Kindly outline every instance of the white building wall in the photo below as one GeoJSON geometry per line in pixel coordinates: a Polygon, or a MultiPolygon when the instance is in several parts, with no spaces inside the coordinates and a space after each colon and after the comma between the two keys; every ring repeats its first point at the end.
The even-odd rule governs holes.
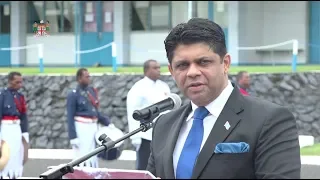
{"type": "MultiPolygon", "coordinates": [[[[43,44],[43,57],[44,65],[74,65],[75,63],[75,35],[73,34],[67,33],[63,34],[64,33],[57,35],[51,35],[48,37],[34,37],[33,35],[29,34],[27,36],[27,46],[30,45],[39,44],[43,44]]],[[[27,49],[27,65],[31,66],[38,65],[39,63],[38,52],[38,48],[29,48],[31,49],[27,49]]]]}
{"type": "MultiPolygon", "coordinates": [[[[299,40],[299,51],[298,62],[305,63],[307,59],[308,49],[307,43],[308,41],[308,1],[297,1],[293,2],[285,1],[239,1],[239,45],[243,47],[262,46],[275,44],[294,39],[299,40]]],[[[289,63],[291,62],[292,54],[292,44],[284,46],[279,46],[272,50],[251,50],[247,51],[241,50],[239,52],[240,62],[271,62],[272,57],[276,62],[289,63]]]]}
{"type": "MultiPolygon", "coordinates": [[[[307,12],[308,8],[308,3],[305,1],[290,2],[282,1],[270,1],[260,2],[242,1],[236,6],[232,7],[238,7],[238,32],[234,31],[229,36],[229,49],[233,51],[234,58],[237,54],[234,49],[236,44],[233,39],[238,37],[238,46],[243,47],[271,45],[293,39],[298,39],[300,48],[299,50],[298,63],[305,63],[307,59],[308,49],[307,43],[308,39],[308,16],[307,12]]],[[[278,47],[273,51],[267,50],[260,51],[252,50],[246,51],[242,50],[238,51],[239,56],[238,59],[239,63],[250,63],[254,62],[261,63],[272,63],[271,52],[274,61],[284,63],[290,63],[292,56],[292,45],[278,47]]],[[[163,43],[165,36],[163,33],[155,32],[147,32],[141,33],[135,32],[131,32],[131,40],[132,46],[139,47],[145,46],[153,50],[165,50],[163,46],[159,49],[163,43]],[[143,45],[142,41],[148,44],[147,45],[143,45]],[[156,39],[161,42],[155,42],[156,39]],[[149,42],[152,38],[152,43],[149,42]]],[[[173,26],[187,21],[187,1],[181,2],[173,2],[173,26]]],[[[137,55],[131,55],[131,62],[135,64],[140,64],[144,61],[146,57],[157,57],[161,60],[162,56],[155,53],[130,52],[137,55]]],[[[205,17],[207,14],[206,2],[198,2],[198,17],[205,17]]],[[[230,24],[231,22],[229,17],[229,28],[231,28],[230,24]]],[[[230,9],[228,14],[234,12],[230,9]]],[[[233,23],[233,27],[237,27],[233,23]]]]}
{"type": "MultiPolygon", "coordinates": [[[[292,39],[298,39],[300,48],[298,62],[306,62],[308,49],[307,45],[308,33],[308,17],[307,13],[308,5],[306,1],[296,2],[277,1],[255,2],[239,2],[239,15],[238,19],[239,25],[238,34],[239,46],[259,46],[278,43],[292,39]]],[[[133,32],[127,31],[130,35],[130,64],[140,65],[146,60],[151,58],[157,60],[162,64],[166,64],[167,61],[163,42],[169,31],[155,31],[133,32]]],[[[44,63],[48,65],[60,64],[61,65],[73,65],[75,60],[75,55],[74,50],[75,44],[74,33],[68,34],[59,34],[44,38],[35,38],[30,33],[27,37],[26,45],[44,43],[44,63]]],[[[172,1],[172,20],[173,26],[187,21],[187,1],[180,2],[172,1]]],[[[266,62],[270,60],[269,52],[260,52],[251,50],[249,51],[239,51],[239,62],[247,62],[262,61],[266,62]]],[[[282,52],[274,53],[274,58],[278,61],[287,62],[291,62],[291,46],[283,46],[282,52]]],[[[38,64],[37,49],[30,49],[26,51],[27,53],[27,59],[26,61],[28,65],[34,65],[38,64]]],[[[207,13],[206,3],[200,1],[198,4],[199,17],[204,17],[207,13]]],[[[229,40],[229,47],[234,46],[229,40]]],[[[117,18],[114,22],[117,23],[117,18]]]]}
{"type": "MultiPolygon", "coordinates": [[[[11,39],[11,47],[22,47],[26,45],[26,19],[27,12],[26,8],[27,2],[25,1],[11,1],[11,10],[9,11],[11,20],[11,25],[10,23],[11,33],[10,37],[11,39]]],[[[26,52],[23,50],[12,50],[11,53],[11,65],[16,66],[24,65],[26,60],[26,52]]]]}
{"type": "Polygon", "coordinates": [[[130,56],[131,64],[140,65],[144,62],[149,59],[153,59],[157,60],[160,64],[166,64],[168,63],[165,50],[164,41],[169,32],[165,31],[161,31],[159,32],[131,32],[130,39],[131,44],[130,49],[130,56]]]}

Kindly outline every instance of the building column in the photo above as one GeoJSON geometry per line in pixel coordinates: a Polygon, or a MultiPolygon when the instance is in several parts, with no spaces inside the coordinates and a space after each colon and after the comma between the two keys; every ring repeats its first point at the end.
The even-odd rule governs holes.
{"type": "Polygon", "coordinates": [[[117,64],[120,65],[125,65],[130,64],[130,44],[131,24],[130,19],[131,13],[131,1],[114,1],[114,41],[116,45],[117,64]]]}
{"type": "MultiPolygon", "coordinates": [[[[27,25],[27,1],[11,1],[10,4],[11,7],[10,12],[10,26],[11,32],[10,36],[11,40],[11,47],[19,47],[26,46],[26,39],[27,29],[25,28],[32,28],[32,24],[30,24],[30,27],[26,27],[27,25]]],[[[22,66],[26,64],[26,50],[12,50],[11,53],[11,65],[14,66],[22,66]]]]}
{"type": "Polygon", "coordinates": [[[237,1],[229,1],[228,8],[228,50],[231,56],[231,64],[236,65],[240,64],[239,63],[239,53],[237,48],[239,47],[239,23],[238,25],[239,17],[239,2],[237,1]]]}
{"type": "Polygon", "coordinates": [[[188,5],[188,20],[192,19],[190,18],[198,17],[197,8],[197,1],[187,1],[188,5]]]}

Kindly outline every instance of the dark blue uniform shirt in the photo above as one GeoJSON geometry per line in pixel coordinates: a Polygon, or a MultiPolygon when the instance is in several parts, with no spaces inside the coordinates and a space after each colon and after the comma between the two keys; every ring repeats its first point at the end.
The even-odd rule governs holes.
{"type": "Polygon", "coordinates": [[[74,117],[77,116],[90,117],[94,117],[98,118],[98,122],[106,126],[107,126],[111,123],[107,117],[101,115],[101,114],[98,110],[92,103],[87,93],[90,93],[95,100],[95,103],[99,103],[99,102],[96,91],[93,87],[83,87],[79,85],[78,84],[77,88],[68,93],[67,100],[67,114],[68,128],[69,136],[70,140],[77,138],[77,136],[75,128],[75,121],[74,117]]]}
{"type": "Polygon", "coordinates": [[[10,117],[12,117],[17,116],[20,120],[20,124],[22,133],[24,133],[28,132],[28,121],[26,111],[26,105],[24,95],[19,92],[16,90],[8,88],[5,88],[0,90],[0,123],[5,116],[10,117]],[[19,105],[21,109],[19,113],[19,107],[17,107],[15,100],[15,96],[17,98],[19,105]]]}

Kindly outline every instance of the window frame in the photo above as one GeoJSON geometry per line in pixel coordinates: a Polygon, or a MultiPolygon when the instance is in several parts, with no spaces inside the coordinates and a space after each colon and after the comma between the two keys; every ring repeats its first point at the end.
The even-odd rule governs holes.
{"type": "Polygon", "coordinates": [[[3,7],[4,10],[4,6],[7,5],[9,6],[9,16],[8,14],[9,18],[9,31],[7,32],[2,32],[2,22],[3,24],[2,19],[3,15],[3,11],[0,11],[0,35],[3,34],[11,34],[11,5],[10,1],[3,1],[1,3],[0,1],[0,5],[3,7]]]}
{"type": "MultiPolygon", "coordinates": [[[[65,32],[66,29],[64,21],[65,21],[65,16],[64,16],[66,3],[72,1],[60,1],[56,3],[60,3],[60,8],[55,10],[59,11],[59,13],[57,16],[58,21],[59,25],[58,31],[53,33],[52,32],[48,32],[51,34],[70,33],[74,33],[74,30],[69,32],[65,32]]],[[[39,14],[39,19],[35,21],[39,21],[41,20],[46,21],[47,19],[47,1],[28,1],[27,3],[33,3],[33,6],[35,6],[34,3],[37,2],[42,2],[43,4],[41,10],[43,11],[39,14]]],[[[31,20],[31,19],[34,15],[33,16],[34,11],[31,11],[30,6],[30,4],[28,4],[27,7],[27,13],[28,11],[27,18],[27,34],[32,34],[32,32],[30,29],[30,27],[34,20],[31,20]]],[[[74,26],[76,25],[75,22],[70,24],[72,25],[70,26],[74,26]]],[[[71,12],[73,16],[75,15],[73,14],[75,13],[71,12]]],[[[72,27],[73,30],[76,27],[72,27]]],[[[74,9],[70,9],[73,11],[74,11],[74,9]]],[[[75,18],[72,19],[75,21],[75,18]]],[[[73,2],[74,4],[74,1],[73,2]]]]}
{"type": "MultiPolygon", "coordinates": [[[[152,6],[156,6],[158,4],[153,1],[149,1],[148,6],[149,7],[146,7],[147,12],[146,23],[146,28],[143,30],[133,30],[131,24],[131,29],[130,30],[134,32],[145,31],[159,31],[170,30],[172,27],[172,1],[167,1],[166,0],[167,4],[160,5],[163,6],[167,5],[168,7],[168,24],[165,26],[152,26],[152,6]]],[[[135,2],[137,1],[132,1],[133,5],[133,8],[135,8],[135,2]]],[[[130,9],[131,13],[131,17],[133,12],[132,8],[130,8],[130,9]]],[[[132,17],[130,24],[134,23],[132,17]]],[[[159,2],[161,1],[156,1],[159,2]]]]}

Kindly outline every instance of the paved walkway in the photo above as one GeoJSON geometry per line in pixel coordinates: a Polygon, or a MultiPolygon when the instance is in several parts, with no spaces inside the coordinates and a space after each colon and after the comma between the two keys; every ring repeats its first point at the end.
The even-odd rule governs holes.
{"type": "MultiPolygon", "coordinates": [[[[39,177],[39,175],[47,171],[47,167],[51,166],[55,166],[61,164],[68,163],[73,158],[72,150],[66,149],[29,149],[29,159],[24,168],[23,177],[39,177]]],[[[301,172],[302,179],[315,179],[320,178],[320,156],[301,156],[302,166],[302,174],[301,172]]],[[[119,159],[114,161],[100,161],[98,166],[102,167],[116,169],[135,169],[135,152],[131,151],[125,150],[119,159]]]]}

